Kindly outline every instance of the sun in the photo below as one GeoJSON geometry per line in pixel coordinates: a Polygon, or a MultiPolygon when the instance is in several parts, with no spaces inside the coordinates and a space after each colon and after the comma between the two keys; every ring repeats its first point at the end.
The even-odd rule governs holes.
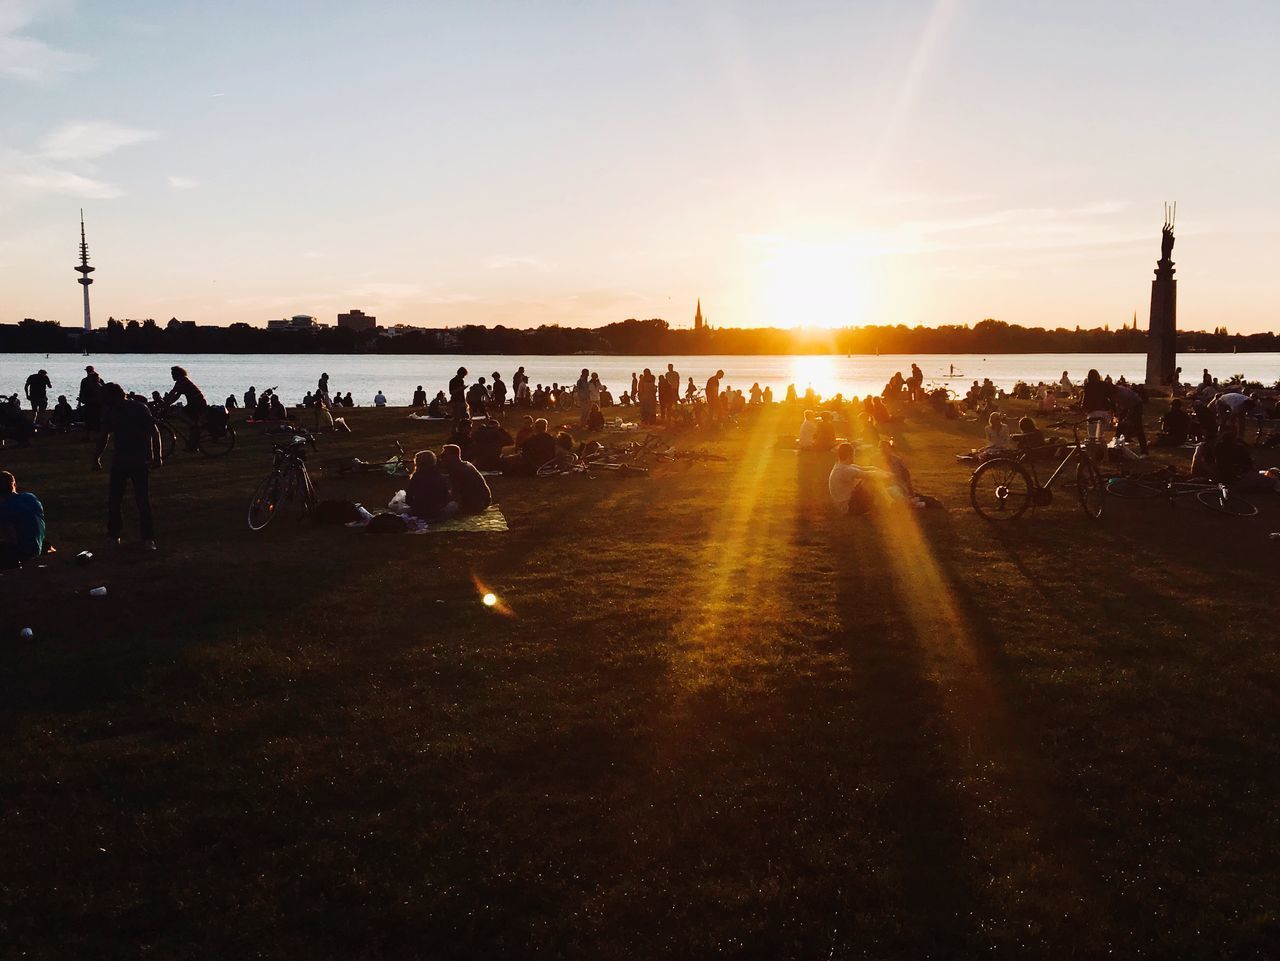
{"type": "Polygon", "coordinates": [[[760,294],[762,319],[768,326],[837,328],[867,323],[870,305],[870,283],[864,255],[851,245],[832,243],[805,243],[786,241],[775,246],[760,266],[760,294]]]}

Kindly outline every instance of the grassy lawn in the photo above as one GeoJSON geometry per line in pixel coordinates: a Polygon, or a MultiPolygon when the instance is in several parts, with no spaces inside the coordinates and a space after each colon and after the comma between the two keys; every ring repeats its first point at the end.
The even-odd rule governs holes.
{"type": "MultiPolygon", "coordinates": [[[[1096,525],[1065,495],[1005,530],[989,527],[967,507],[967,470],[951,456],[978,444],[978,427],[912,411],[896,435],[919,485],[947,509],[834,517],[825,491],[830,459],[774,447],[796,416],[777,411],[709,446],[729,462],[661,465],[647,478],[496,479],[510,533],[372,537],[283,515],[257,535],[243,521],[250,493],[269,464],[267,439],[245,426],[236,452],[217,462],[180,454],[153,479],[160,552],[103,551],[106,475],[88,472],[88,444],[57,437],[0,458],[45,504],[58,556],[43,570],[0,576],[0,717],[5,745],[0,771],[0,955],[17,958],[736,957],[1265,957],[1280,943],[1280,663],[1276,643],[1280,510],[1268,503],[1256,519],[1223,518],[1198,506],[1110,502],[1096,525]],[[497,592],[509,613],[483,607],[481,589],[497,592]],[[98,553],[87,566],[71,559],[84,546],[98,553]]],[[[351,413],[355,436],[322,440],[319,458],[439,444],[439,434],[390,410],[351,413]]],[[[320,495],[383,504],[403,481],[318,475],[320,495]]]]}

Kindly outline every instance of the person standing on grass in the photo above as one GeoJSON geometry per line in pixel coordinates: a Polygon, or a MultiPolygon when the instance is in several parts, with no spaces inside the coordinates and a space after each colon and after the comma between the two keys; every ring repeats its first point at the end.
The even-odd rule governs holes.
{"type": "Polygon", "coordinates": [[[456,421],[468,417],[468,413],[466,393],[467,389],[465,379],[468,373],[466,367],[459,367],[456,376],[450,380],[448,385],[450,394],[451,415],[456,421]]]}
{"type": "Polygon", "coordinates": [[[18,493],[15,475],[7,471],[0,471],[0,570],[14,568],[39,557],[43,550],[45,534],[45,516],[43,506],[37,497],[30,492],[18,493]]]}
{"type": "Polygon", "coordinates": [[[86,375],[79,384],[78,403],[81,409],[87,434],[98,431],[100,424],[102,405],[101,395],[102,381],[93,365],[85,366],[86,375]]]}
{"type": "Polygon", "coordinates": [[[118,384],[110,383],[103,386],[104,411],[92,465],[94,470],[102,470],[101,458],[110,438],[115,439],[109,477],[108,508],[108,540],[119,545],[123,527],[121,508],[126,485],[132,484],[138,513],[142,543],[144,550],[155,550],[153,516],[149,496],[149,474],[151,466],[160,467],[162,463],[160,437],[153,416],[145,404],[127,399],[123,390],[118,384]]]}
{"type": "Polygon", "coordinates": [[[633,372],[631,376],[631,382],[630,397],[633,404],[637,403],[639,398],[638,387],[638,380],[637,373],[633,372]]]}
{"type": "Polygon", "coordinates": [[[48,408],[48,391],[53,387],[46,370],[42,369],[27,378],[24,387],[24,392],[31,405],[34,421],[38,427],[48,408]]]}
{"type": "Polygon", "coordinates": [[[528,386],[529,379],[522,364],[511,377],[511,387],[513,398],[513,404],[517,404],[524,405],[528,399],[528,386]]]}
{"type": "Polygon", "coordinates": [[[575,386],[575,400],[579,409],[580,417],[579,425],[585,427],[590,409],[590,370],[584,367],[575,386]]]}
{"type": "Polygon", "coordinates": [[[707,380],[705,391],[709,418],[712,422],[718,419],[720,402],[720,382],[725,375],[723,369],[718,369],[714,375],[707,380]]]}
{"type": "Polygon", "coordinates": [[[645,368],[639,379],[639,395],[640,417],[641,423],[647,425],[652,424],[656,421],[657,399],[657,380],[649,368],[645,368]]]}
{"type": "Polygon", "coordinates": [[[492,403],[497,413],[501,414],[506,404],[507,392],[507,384],[501,380],[500,372],[494,371],[492,374],[492,382],[490,390],[492,398],[492,403]]]}

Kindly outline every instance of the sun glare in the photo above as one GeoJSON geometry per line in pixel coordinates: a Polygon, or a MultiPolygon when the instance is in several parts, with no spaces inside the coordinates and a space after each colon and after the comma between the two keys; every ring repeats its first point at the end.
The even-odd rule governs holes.
{"type": "Polygon", "coordinates": [[[848,244],[788,242],[776,246],[761,265],[761,304],[764,323],[771,326],[836,328],[867,323],[870,304],[870,285],[865,260],[860,252],[848,244]]]}

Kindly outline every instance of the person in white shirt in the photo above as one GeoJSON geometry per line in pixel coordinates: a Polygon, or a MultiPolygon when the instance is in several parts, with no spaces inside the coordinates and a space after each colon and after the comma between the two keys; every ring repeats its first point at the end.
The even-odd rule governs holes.
{"type": "Polygon", "coordinates": [[[887,493],[888,489],[883,483],[892,480],[891,475],[881,469],[853,463],[854,446],[846,442],[838,445],[836,449],[837,462],[832,468],[828,481],[829,493],[836,509],[842,513],[855,514],[863,513],[872,506],[876,497],[876,488],[887,493]]]}
{"type": "Polygon", "coordinates": [[[802,450],[814,450],[814,442],[817,434],[818,426],[813,410],[804,410],[803,418],[798,435],[798,447],[802,450]]]}
{"type": "Polygon", "coordinates": [[[990,455],[995,455],[1012,449],[1012,443],[1010,439],[1010,432],[1003,413],[996,411],[990,414],[988,426],[985,431],[987,446],[982,453],[990,455]]]}
{"type": "Polygon", "coordinates": [[[374,401],[375,406],[380,408],[385,407],[387,402],[385,396],[380,389],[375,396],[374,401]]]}
{"type": "Polygon", "coordinates": [[[1216,411],[1220,427],[1232,426],[1236,432],[1236,437],[1245,438],[1246,416],[1257,406],[1254,398],[1239,391],[1233,391],[1220,394],[1209,404],[1216,411]]]}

